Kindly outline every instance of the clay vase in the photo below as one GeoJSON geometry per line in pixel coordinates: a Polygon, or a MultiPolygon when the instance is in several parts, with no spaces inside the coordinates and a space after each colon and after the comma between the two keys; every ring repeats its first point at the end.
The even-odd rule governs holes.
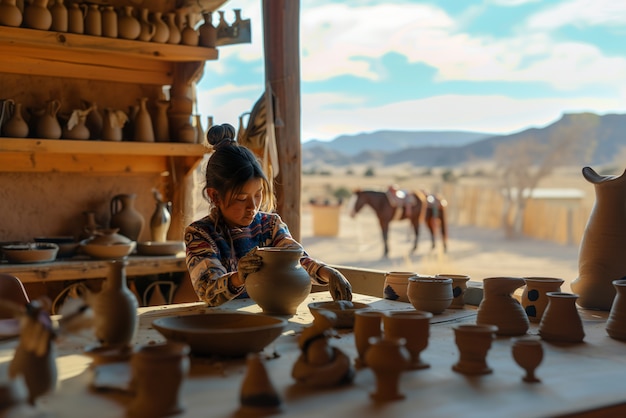
{"type": "Polygon", "coordinates": [[[121,141],[123,138],[123,130],[124,126],[128,120],[128,117],[124,111],[110,108],[105,108],[104,111],[102,134],[102,140],[111,141],[121,141]]]}
{"type": "Polygon", "coordinates": [[[87,302],[93,311],[94,316],[93,321],[94,334],[103,346],[114,346],[125,347],[131,343],[137,331],[138,323],[137,312],[138,304],[137,299],[128,287],[127,282],[125,268],[128,263],[126,260],[118,259],[109,262],[109,272],[101,290],[96,293],[88,292],[86,296],[87,302]]]}
{"type": "Polygon", "coordinates": [[[147,108],[148,97],[144,97],[139,99],[139,108],[133,120],[134,126],[134,133],[133,140],[141,142],[154,142],[155,138],[151,115],[150,114],[147,108]]]}
{"type": "Polygon", "coordinates": [[[141,346],[130,359],[131,377],[130,387],[134,392],[134,398],[129,406],[128,415],[131,418],[166,417],[183,412],[184,408],[179,396],[181,386],[190,369],[189,353],[190,349],[187,344],[179,342],[167,342],[158,344],[141,346]]]}
{"type": "Polygon", "coordinates": [[[561,286],[564,282],[564,280],[559,278],[541,277],[524,277],[526,284],[521,297],[521,303],[530,321],[534,323],[539,323],[548,303],[547,292],[557,292],[561,290],[561,286]]]}
{"type": "Polygon", "coordinates": [[[486,357],[494,339],[497,331],[497,326],[486,324],[461,324],[453,328],[455,337],[455,342],[460,353],[458,362],[453,365],[452,369],[457,372],[468,375],[479,375],[492,373],[493,370],[489,367],[486,361],[486,357]]]}
{"type": "Polygon", "coordinates": [[[355,344],[357,350],[358,356],[355,362],[355,368],[362,368],[367,367],[366,359],[365,356],[370,346],[370,338],[374,337],[378,338],[382,338],[382,322],[383,312],[374,310],[357,310],[354,314],[354,326],[353,328],[355,344]]]}
{"type": "Polygon", "coordinates": [[[371,368],[376,378],[376,391],[371,393],[369,397],[378,402],[384,402],[403,399],[406,397],[399,390],[399,383],[401,373],[408,369],[411,362],[411,355],[404,346],[404,340],[391,338],[385,336],[384,338],[370,337],[370,346],[365,356],[367,365],[371,368]]]}
{"type": "Polygon", "coordinates": [[[541,381],[535,376],[535,371],[542,361],[543,357],[543,347],[539,339],[523,337],[525,338],[513,338],[512,355],[516,363],[525,370],[526,373],[522,380],[528,383],[536,383],[541,381]]]}
{"type": "Polygon", "coordinates": [[[524,279],[517,277],[492,277],[483,279],[483,298],[479,305],[477,313],[477,323],[482,324],[489,324],[498,326],[497,335],[504,336],[512,336],[523,335],[528,331],[529,325],[529,319],[521,305],[512,295],[515,290],[525,285],[524,279]]]}
{"type": "Polygon", "coordinates": [[[62,138],[66,139],[83,140],[87,140],[90,136],[90,132],[86,125],[87,116],[90,112],[90,110],[84,111],[80,110],[76,110],[72,112],[72,113],[67,123],[63,125],[62,132],[62,138]]]}
{"type": "Polygon", "coordinates": [[[59,139],[62,134],[62,128],[57,118],[57,114],[60,108],[61,104],[58,100],[50,100],[47,104],[42,114],[38,119],[36,125],[36,135],[38,138],[55,139],[59,139]]]}
{"type": "Polygon", "coordinates": [[[166,43],[170,36],[170,31],[168,26],[163,19],[162,12],[153,12],[151,21],[155,27],[155,32],[151,40],[153,42],[162,43],[166,43]]]}
{"type": "Polygon", "coordinates": [[[608,319],[606,325],[607,334],[614,339],[626,341],[626,279],[612,281],[616,291],[616,295],[612,304],[608,319]]]}
{"type": "Polygon", "coordinates": [[[410,272],[393,271],[385,273],[385,280],[383,286],[383,298],[385,299],[394,300],[402,302],[409,302],[407,291],[409,280],[409,278],[414,276],[418,273],[410,272]]]}
{"type": "Polygon", "coordinates": [[[404,339],[406,348],[409,352],[411,356],[411,361],[408,368],[414,370],[428,368],[429,364],[421,360],[420,354],[428,345],[430,324],[430,320],[433,316],[433,313],[422,311],[386,311],[383,317],[383,328],[385,337],[396,339],[404,339]]]}
{"type": "Polygon", "coordinates": [[[119,16],[118,21],[118,36],[123,39],[136,40],[139,36],[141,32],[141,26],[139,20],[133,16],[133,6],[123,6],[122,12],[119,16]]]}
{"type": "Polygon", "coordinates": [[[84,30],[85,34],[96,36],[102,36],[102,15],[98,4],[89,4],[85,11],[84,20],[85,18],[84,30]]]}
{"type": "Polygon", "coordinates": [[[25,27],[34,29],[45,30],[49,30],[52,25],[52,15],[49,9],[47,8],[48,0],[34,0],[25,6],[23,18],[23,23],[25,27]]]}
{"type": "Polygon", "coordinates": [[[200,37],[198,30],[194,29],[193,23],[193,19],[191,14],[184,15],[184,23],[180,26],[181,30],[181,44],[191,46],[198,46],[200,37]]]}
{"type": "Polygon", "coordinates": [[[3,123],[2,127],[2,131],[3,135],[7,137],[20,138],[27,138],[29,131],[29,126],[23,118],[22,113],[22,103],[14,103],[12,99],[8,100],[13,104],[13,108],[11,117],[7,121],[3,123]]]}
{"type": "Polygon", "coordinates": [[[202,13],[204,22],[198,29],[200,38],[199,39],[199,46],[214,48],[216,46],[217,36],[217,31],[216,27],[212,23],[212,11],[207,11],[202,13]]]}
{"type": "Polygon", "coordinates": [[[169,142],[170,138],[169,130],[169,120],[167,112],[170,106],[170,102],[166,100],[158,100],[156,103],[156,112],[154,120],[154,133],[156,142],[169,142]]]}
{"type": "Polygon", "coordinates": [[[97,104],[95,102],[91,102],[83,101],[84,106],[88,109],[91,109],[87,115],[85,124],[88,129],[90,133],[89,139],[101,139],[102,137],[103,124],[104,124],[102,115],[98,108],[97,104]]]}
{"type": "Polygon", "coordinates": [[[50,30],[60,32],[67,32],[69,28],[69,16],[67,8],[64,3],[64,0],[55,0],[54,4],[50,7],[50,11],[52,16],[52,22],[50,30]]]}
{"type": "Polygon", "coordinates": [[[441,278],[448,278],[452,279],[452,287],[453,299],[449,307],[449,308],[454,309],[463,309],[465,304],[464,299],[464,295],[467,289],[467,283],[470,279],[470,277],[466,275],[454,274],[438,274],[434,277],[441,278]]]}
{"type": "Polygon", "coordinates": [[[441,314],[449,307],[453,299],[452,284],[452,279],[448,278],[438,278],[430,276],[420,276],[418,275],[410,278],[407,290],[408,299],[416,310],[425,311],[435,314],[441,314]]]}
{"type": "Polygon", "coordinates": [[[82,213],[84,218],[83,224],[83,228],[78,235],[79,240],[89,239],[95,236],[96,233],[100,228],[96,220],[96,214],[90,211],[86,211],[82,213]]]}
{"type": "Polygon", "coordinates": [[[2,0],[0,3],[0,25],[5,26],[19,27],[22,23],[23,17],[22,13],[16,4],[16,0],[2,0]]]}
{"type": "Polygon", "coordinates": [[[137,241],[143,228],[145,222],[144,218],[139,211],[135,208],[135,203],[137,195],[133,193],[134,194],[120,194],[113,197],[110,203],[110,211],[111,213],[110,228],[118,228],[120,233],[133,241],[137,241]]]}
{"type": "Polygon", "coordinates": [[[157,201],[155,209],[150,219],[150,226],[152,241],[159,242],[165,242],[167,239],[167,235],[171,222],[171,202],[167,202],[157,201]]]}
{"type": "Polygon", "coordinates": [[[141,41],[147,42],[152,39],[156,32],[156,25],[150,21],[149,16],[149,9],[145,8],[142,8],[140,14],[139,22],[140,26],[140,31],[139,35],[137,39],[141,41]]]}
{"type": "Polygon", "coordinates": [[[539,334],[543,340],[554,342],[577,343],[583,341],[585,335],[581,318],[576,307],[576,302],[578,298],[577,294],[562,292],[548,292],[547,294],[549,301],[539,326],[539,334]]]}
{"type": "Polygon", "coordinates": [[[615,280],[626,278],[626,227],[626,171],[620,176],[599,175],[591,167],[584,167],[582,173],[585,179],[594,185],[596,199],[585,228],[579,251],[579,276],[571,284],[572,291],[580,295],[578,303],[583,308],[591,309],[610,310],[615,294],[615,289],[611,283],[615,280]]]}
{"type": "Polygon", "coordinates": [[[296,248],[263,247],[256,250],[256,254],[262,257],[262,266],[260,270],[247,276],[245,284],[247,293],[262,309],[266,314],[287,315],[294,315],[299,304],[305,300],[311,291],[311,278],[301,265],[300,260],[303,254],[303,250],[296,248]]]}
{"type": "Polygon", "coordinates": [[[172,12],[171,13],[167,13],[166,17],[167,23],[169,30],[169,37],[166,43],[173,44],[179,44],[181,41],[181,33],[179,28],[176,22],[176,14],[172,12]]]}
{"type": "Polygon", "coordinates": [[[68,32],[73,33],[80,34],[84,34],[84,13],[83,9],[80,4],[76,3],[72,3],[69,7],[68,12],[68,32]]]}
{"type": "Polygon", "coordinates": [[[102,36],[107,37],[114,38],[118,38],[118,17],[114,7],[109,5],[110,6],[104,6],[101,13],[102,19],[102,36]]]}

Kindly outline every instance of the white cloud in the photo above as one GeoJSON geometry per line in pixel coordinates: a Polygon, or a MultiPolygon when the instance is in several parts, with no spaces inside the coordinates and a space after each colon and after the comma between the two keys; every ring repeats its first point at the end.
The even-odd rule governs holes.
{"type": "Polygon", "coordinates": [[[594,26],[598,25],[619,26],[626,24],[626,2],[613,0],[570,0],[556,5],[552,5],[545,10],[536,14],[528,22],[528,28],[534,30],[550,30],[569,25],[578,26],[594,26]]]}

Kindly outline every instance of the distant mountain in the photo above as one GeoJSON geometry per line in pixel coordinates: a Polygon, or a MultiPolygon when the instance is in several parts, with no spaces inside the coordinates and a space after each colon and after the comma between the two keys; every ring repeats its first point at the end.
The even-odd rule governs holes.
{"type": "MultiPolygon", "coordinates": [[[[338,166],[345,166],[353,164],[380,164],[387,166],[410,162],[417,166],[447,166],[459,164],[473,160],[486,160],[492,158],[497,145],[509,141],[517,141],[530,136],[546,143],[552,134],[565,126],[580,124],[589,113],[581,114],[565,114],[561,119],[543,128],[533,128],[508,135],[497,136],[486,134],[466,132],[441,132],[442,136],[436,139],[439,132],[405,132],[383,131],[351,136],[341,136],[332,141],[326,142],[304,143],[302,149],[302,161],[304,167],[314,167],[323,163],[338,166]],[[429,138],[427,143],[415,138],[429,138]]],[[[598,123],[593,134],[596,145],[589,164],[602,164],[612,162],[621,148],[626,146],[626,114],[610,114],[598,116],[598,123]]]]}

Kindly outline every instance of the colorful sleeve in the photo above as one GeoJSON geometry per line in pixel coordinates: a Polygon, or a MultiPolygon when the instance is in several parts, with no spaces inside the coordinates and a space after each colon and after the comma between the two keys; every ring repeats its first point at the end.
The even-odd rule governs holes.
{"type": "Polygon", "coordinates": [[[186,261],[193,288],[201,301],[205,302],[210,306],[218,306],[234,298],[245,290],[243,286],[235,288],[231,285],[230,278],[236,272],[228,272],[225,266],[221,262],[218,249],[213,239],[206,232],[192,226],[188,226],[185,231],[186,253],[186,261]]]}

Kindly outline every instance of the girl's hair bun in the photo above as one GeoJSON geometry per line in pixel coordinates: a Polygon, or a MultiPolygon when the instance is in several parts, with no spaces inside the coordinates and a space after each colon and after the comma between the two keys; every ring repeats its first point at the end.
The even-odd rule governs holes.
{"type": "Polygon", "coordinates": [[[229,145],[236,145],[235,134],[235,129],[231,124],[225,123],[226,124],[216,125],[212,126],[207,133],[207,140],[210,145],[212,145],[214,149],[218,149],[221,147],[229,145]]]}

